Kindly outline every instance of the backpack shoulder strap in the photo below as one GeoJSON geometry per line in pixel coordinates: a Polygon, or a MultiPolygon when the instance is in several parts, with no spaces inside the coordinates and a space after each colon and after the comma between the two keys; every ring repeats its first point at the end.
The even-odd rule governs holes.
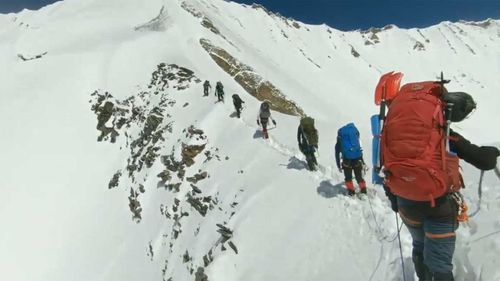
{"type": "Polygon", "coordinates": [[[302,125],[300,125],[301,135],[302,133],[302,139],[305,145],[306,144],[308,147],[309,145],[309,143],[305,133],[304,129],[302,125]]]}

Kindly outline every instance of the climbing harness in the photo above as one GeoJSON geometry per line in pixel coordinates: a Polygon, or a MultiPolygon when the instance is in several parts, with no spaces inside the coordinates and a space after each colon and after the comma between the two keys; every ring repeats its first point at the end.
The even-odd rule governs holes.
{"type": "Polygon", "coordinates": [[[452,192],[451,195],[453,199],[456,203],[458,208],[457,213],[457,221],[460,222],[467,223],[469,219],[469,215],[467,213],[469,209],[462,194],[459,192],[452,192]]]}

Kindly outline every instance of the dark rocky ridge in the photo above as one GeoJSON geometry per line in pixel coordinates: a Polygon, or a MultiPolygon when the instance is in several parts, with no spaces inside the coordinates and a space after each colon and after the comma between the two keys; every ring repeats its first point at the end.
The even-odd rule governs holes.
{"type": "MultiPolygon", "coordinates": [[[[196,237],[202,230],[199,225],[196,229],[191,229],[183,223],[187,217],[194,216],[206,217],[216,211],[219,219],[221,211],[227,220],[233,216],[238,205],[237,201],[225,205],[221,204],[218,193],[206,195],[203,186],[204,181],[211,177],[208,171],[190,169],[196,162],[229,161],[229,156],[221,157],[218,147],[208,147],[208,137],[203,130],[191,125],[186,128],[178,128],[172,111],[181,107],[176,100],[176,95],[182,95],[184,90],[192,87],[201,82],[190,69],[171,64],[160,63],[151,75],[151,79],[148,84],[137,92],[122,100],[117,99],[109,92],[98,90],[91,94],[91,109],[97,118],[98,141],[113,143],[123,149],[127,156],[126,163],[111,176],[107,189],[121,189],[127,194],[128,206],[133,220],[139,223],[143,218],[143,208],[140,198],[147,192],[146,179],[155,174],[158,179],[157,188],[165,189],[169,192],[183,194],[182,199],[173,196],[159,207],[160,213],[169,223],[169,231],[162,236],[170,254],[165,261],[163,271],[163,280],[174,280],[168,274],[169,261],[180,258],[186,266],[187,272],[197,280],[209,280],[203,269],[213,261],[214,251],[225,249],[225,243],[237,254],[236,244],[226,236],[215,243],[205,255],[198,257],[190,255],[186,248],[184,256],[178,257],[173,255],[178,239],[193,232],[196,237]],[[179,139],[172,141],[174,136],[179,139]]],[[[152,260],[158,258],[150,240],[145,254],[152,260]]]]}

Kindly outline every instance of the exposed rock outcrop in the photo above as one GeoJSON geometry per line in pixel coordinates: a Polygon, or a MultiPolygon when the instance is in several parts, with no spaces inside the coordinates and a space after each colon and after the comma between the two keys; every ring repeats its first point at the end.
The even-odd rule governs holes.
{"type": "Polygon", "coordinates": [[[24,61],[28,61],[32,60],[39,59],[45,56],[48,52],[43,52],[43,53],[32,56],[28,56],[21,54],[16,55],[22,60],[24,61]]]}
{"type": "Polygon", "coordinates": [[[424,44],[419,41],[415,41],[415,43],[413,47],[414,50],[421,51],[425,51],[425,47],[424,44]]]}
{"type": "Polygon", "coordinates": [[[271,82],[266,80],[256,72],[249,66],[239,61],[225,50],[219,47],[214,46],[208,39],[200,39],[200,44],[208,53],[215,62],[237,82],[250,94],[261,101],[265,100],[269,101],[273,110],[286,114],[298,116],[303,116],[304,114],[303,110],[294,102],[290,100],[275,86],[271,82]]]}
{"type": "Polygon", "coordinates": [[[163,31],[167,28],[165,23],[167,20],[168,15],[167,15],[165,7],[166,6],[162,6],[159,12],[159,14],[148,22],[135,27],[134,30],[137,31],[145,31],[143,30],[152,31],[163,31]]]}
{"type": "MultiPolygon", "coordinates": [[[[155,162],[159,159],[166,140],[166,136],[172,132],[173,121],[167,110],[177,104],[168,90],[180,91],[188,88],[192,85],[201,82],[191,70],[172,64],[161,63],[153,73],[151,80],[145,90],[141,90],[136,94],[122,100],[115,99],[109,92],[98,90],[91,94],[91,110],[97,115],[97,130],[101,132],[97,139],[99,141],[109,141],[113,143],[117,142],[120,135],[124,137],[120,144],[127,148],[129,152],[126,166],[114,174],[108,185],[109,189],[118,187],[122,181],[122,177],[128,177],[128,181],[123,181],[131,185],[129,200],[129,206],[133,219],[138,222],[141,220],[141,213],[142,209],[139,200],[139,195],[145,192],[144,185],[145,177],[155,162]]],[[[169,171],[176,171],[181,179],[185,177],[182,169],[174,170],[175,162],[170,167],[171,169],[163,172],[159,175],[163,182],[168,182],[172,179],[169,171]]],[[[172,190],[178,190],[181,185],[177,183],[169,183],[172,190]]]]}

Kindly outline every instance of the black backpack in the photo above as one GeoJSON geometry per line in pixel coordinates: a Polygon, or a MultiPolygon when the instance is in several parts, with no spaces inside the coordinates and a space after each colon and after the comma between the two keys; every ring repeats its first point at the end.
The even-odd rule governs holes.
{"type": "Polygon", "coordinates": [[[306,138],[309,145],[317,146],[318,144],[318,133],[314,125],[314,119],[310,117],[305,117],[300,120],[300,126],[302,130],[302,131],[306,138]]]}
{"type": "Polygon", "coordinates": [[[235,94],[232,95],[233,100],[233,104],[237,106],[241,106],[241,105],[243,102],[241,98],[240,99],[239,95],[235,94]]]}

